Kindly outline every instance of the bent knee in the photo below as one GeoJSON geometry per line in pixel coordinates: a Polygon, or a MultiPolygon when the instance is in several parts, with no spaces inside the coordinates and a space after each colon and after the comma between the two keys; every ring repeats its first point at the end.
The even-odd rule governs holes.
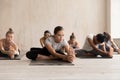
{"type": "Polygon", "coordinates": [[[38,55],[33,53],[29,51],[26,53],[26,57],[29,59],[36,60],[37,56],[38,55]]]}

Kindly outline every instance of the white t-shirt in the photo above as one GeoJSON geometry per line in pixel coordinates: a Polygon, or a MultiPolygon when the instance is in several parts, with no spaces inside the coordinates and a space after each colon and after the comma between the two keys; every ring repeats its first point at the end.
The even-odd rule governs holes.
{"type": "Polygon", "coordinates": [[[67,41],[63,39],[60,43],[56,43],[54,39],[54,37],[50,37],[45,40],[45,45],[49,45],[48,44],[52,46],[56,51],[58,51],[62,50],[63,47],[67,45],[68,45],[67,41]]]}
{"type": "MultiPolygon", "coordinates": [[[[90,46],[90,45],[88,41],[88,39],[89,37],[92,41],[94,37],[94,35],[93,34],[89,34],[86,38],[85,42],[83,46],[83,49],[87,51],[90,51],[94,49],[90,46]]],[[[97,44],[96,47],[98,46],[97,44]]]]}

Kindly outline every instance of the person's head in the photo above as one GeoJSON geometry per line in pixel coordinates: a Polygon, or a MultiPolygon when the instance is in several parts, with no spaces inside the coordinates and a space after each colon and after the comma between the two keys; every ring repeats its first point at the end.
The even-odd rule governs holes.
{"type": "Polygon", "coordinates": [[[105,32],[103,32],[103,34],[105,37],[105,41],[108,42],[109,41],[111,37],[109,33],[105,32]]]}
{"type": "Polygon", "coordinates": [[[74,42],[76,38],[73,32],[70,37],[70,41],[74,42]]]}
{"type": "Polygon", "coordinates": [[[10,42],[12,41],[14,37],[14,33],[12,29],[10,27],[9,29],[6,33],[6,39],[9,43],[10,42]]]}
{"type": "Polygon", "coordinates": [[[44,33],[44,37],[45,39],[51,36],[51,35],[50,31],[46,30],[44,33]]]}
{"type": "Polygon", "coordinates": [[[57,26],[56,28],[55,26],[54,33],[55,41],[59,43],[60,42],[63,40],[64,34],[64,33],[63,29],[64,31],[63,27],[59,26],[57,26]]]}
{"type": "Polygon", "coordinates": [[[98,44],[101,43],[103,43],[105,39],[105,36],[102,34],[100,33],[96,35],[96,39],[98,44]]]}

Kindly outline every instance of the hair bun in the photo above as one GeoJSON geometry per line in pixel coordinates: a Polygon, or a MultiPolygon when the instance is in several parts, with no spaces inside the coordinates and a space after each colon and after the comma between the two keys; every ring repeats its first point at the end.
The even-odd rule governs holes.
{"type": "Polygon", "coordinates": [[[9,28],[9,31],[12,32],[13,32],[12,28],[9,28]]]}
{"type": "Polygon", "coordinates": [[[72,39],[76,38],[73,32],[70,37],[70,39],[72,39]]]}
{"type": "Polygon", "coordinates": [[[74,36],[74,33],[72,33],[72,36],[74,36]]]}

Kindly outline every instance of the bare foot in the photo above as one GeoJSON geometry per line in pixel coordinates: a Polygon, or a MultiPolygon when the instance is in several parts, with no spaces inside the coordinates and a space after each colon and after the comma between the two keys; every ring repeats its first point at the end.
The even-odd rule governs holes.
{"type": "Polygon", "coordinates": [[[12,59],[14,59],[14,51],[10,50],[7,55],[12,59]]]}
{"type": "Polygon", "coordinates": [[[118,54],[120,54],[120,49],[117,50],[118,54]]]}

